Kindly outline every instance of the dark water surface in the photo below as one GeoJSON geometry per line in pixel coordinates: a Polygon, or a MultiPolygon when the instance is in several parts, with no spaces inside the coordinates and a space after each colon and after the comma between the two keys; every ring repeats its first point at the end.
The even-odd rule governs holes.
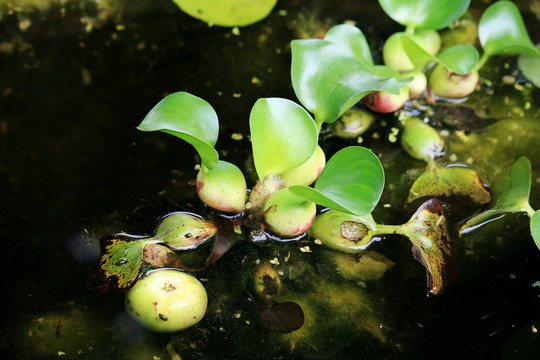
{"type": "MultiPolygon", "coordinates": [[[[372,2],[296,0],[280,2],[268,18],[235,34],[227,28],[210,27],[181,13],[171,0],[111,2],[71,1],[32,11],[10,7],[8,2],[1,2],[0,35],[0,238],[4,288],[0,305],[0,356],[7,359],[83,358],[88,359],[283,359],[328,357],[338,359],[501,359],[505,345],[520,329],[536,335],[531,324],[540,318],[540,289],[531,285],[539,280],[540,253],[529,236],[528,219],[518,214],[506,217],[501,223],[459,244],[461,277],[440,297],[426,297],[425,270],[410,257],[410,245],[389,238],[372,246],[396,265],[387,277],[374,283],[333,277],[334,254],[321,248],[309,254],[298,250],[306,243],[258,245],[241,243],[215,265],[196,275],[205,281],[210,298],[208,316],[195,328],[173,335],[150,334],[132,322],[124,312],[123,294],[96,294],[86,287],[90,267],[99,257],[98,237],[122,231],[141,235],[151,233],[156,217],[191,206],[200,209],[194,186],[196,154],[189,145],[165,134],[143,133],[135,129],[149,110],[167,93],[186,90],[210,102],[218,114],[222,128],[218,145],[224,158],[244,168],[250,145],[246,135],[242,141],[231,140],[231,133],[248,134],[249,111],[258,98],[277,96],[296,100],[290,84],[290,39],[317,36],[333,25],[352,18],[367,35],[375,51],[386,36],[399,29],[372,2]],[[262,305],[250,294],[248,281],[255,263],[273,258],[290,259],[288,282],[284,293],[318,314],[311,335],[319,348],[308,348],[300,335],[272,335],[258,325],[256,315],[262,305]]],[[[529,156],[534,171],[531,205],[540,209],[540,157],[538,153],[540,91],[533,89],[526,94],[509,95],[508,110],[532,99],[532,108],[515,122],[515,143],[504,145],[501,151],[481,151],[489,138],[502,138],[510,133],[505,127],[477,131],[477,148],[461,149],[454,138],[454,150],[461,162],[471,157],[488,182],[521,155],[529,156]]],[[[380,203],[401,203],[403,190],[425,165],[407,158],[398,148],[372,139],[365,143],[386,153],[387,182],[397,186],[386,193],[380,203]]],[[[469,101],[479,109],[498,108],[507,94],[501,84],[495,94],[481,93],[469,101]]],[[[376,211],[385,223],[401,223],[411,215],[398,206],[376,211]]],[[[529,2],[521,1],[532,41],[540,41],[539,19],[529,10],[529,2]]],[[[490,70],[496,79],[512,73],[503,60],[494,60],[490,70]]],[[[516,347],[527,350],[531,360],[539,346],[539,339],[527,337],[516,347]]],[[[331,139],[325,144],[331,150],[344,145],[331,139]]],[[[387,133],[391,126],[380,125],[373,132],[387,133]]],[[[485,9],[483,1],[474,6],[485,9]]]]}

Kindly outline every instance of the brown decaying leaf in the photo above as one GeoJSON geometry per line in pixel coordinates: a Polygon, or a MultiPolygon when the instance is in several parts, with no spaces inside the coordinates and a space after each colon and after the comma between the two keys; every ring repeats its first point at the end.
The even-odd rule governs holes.
{"type": "Polygon", "coordinates": [[[457,269],[449,235],[443,206],[438,199],[431,199],[422,204],[408,222],[402,226],[400,233],[409,238],[413,246],[412,250],[414,258],[423,264],[426,268],[429,281],[430,293],[436,295],[440,293],[447,287],[448,283],[457,277],[457,269]]]}

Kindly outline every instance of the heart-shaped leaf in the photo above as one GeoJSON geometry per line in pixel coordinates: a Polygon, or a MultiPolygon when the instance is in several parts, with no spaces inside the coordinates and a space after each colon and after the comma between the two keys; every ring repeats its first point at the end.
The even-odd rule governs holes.
{"type": "MultiPolygon", "coordinates": [[[[529,80],[538,88],[540,88],[540,57],[526,54],[521,54],[518,59],[518,66],[528,80],[529,80]]],[[[540,51],[540,43],[535,46],[538,51],[540,51]]]]}
{"type": "Polygon", "coordinates": [[[143,131],[161,131],[173,135],[186,141],[195,147],[201,158],[203,165],[210,170],[216,166],[220,156],[214,148],[217,141],[219,130],[219,126],[217,114],[209,103],[202,99],[186,92],[177,92],[167,96],[156,105],[152,109],[146,116],[137,128],[143,131]]]}
{"type": "Polygon", "coordinates": [[[469,73],[475,67],[479,60],[479,55],[478,51],[474,47],[467,45],[456,45],[446,50],[439,54],[437,58],[437,62],[443,65],[447,68],[460,75],[465,75],[469,73]]]}
{"type": "Polygon", "coordinates": [[[458,19],[466,10],[469,6],[471,0],[379,0],[379,3],[386,14],[394,20],[404,26],[411,28],[434,29],[442,29],[458,19]]]}
{"type": "Polygon", "coordinates": [[[264,18],[269,14],[276,4],[277,0],[199,0],[195,1],[191,0],[173,0],[182,10],[191,16],[206,22],[211,25],[230,26],[245,26],[256,22],[264,18]]]}
{"type": "Polygon", "coordinates": [[[480,42],[484,51],[483,58],[498,54],[527,54],[540,57],[540,52],[535,48],[530,39],[521,16],[517,7],[513,2],[507,1],[498,1],[488,7],[481,17],[478,30],[480,42]]]}
{"type": "Polygon", "coordinates": [[[373,91],[384,91],[398,95],[401,87],[407,84],[411,80],[398,80],[394,78],[384,78],[369,70],[355,57],[351,51],[344,49],[343,44],[337,44],[326,40],[310,39],[308,40],[292,40],[292,56],[291,75],[293,87],[296,95],[300,101],[308,110],[314,114],[318,128],[325,122],[331,123],[365,96],[373,91]]]}
{"type": "Polygon", "coordinates": [[[540,250],[540,210],[537,210],[533,215],[531,218],[530,226],[532,235],[536,245],[540,250]]]}
{"type": "Polygon", "coordinates": [[[525,157],[520,157],[510,169],[510,171],[504,173],[495,183],[493,189],[493,198],[492,205],[489,210],[483,212],[473,217],[463,224],[460,230],[460,234],[466,234],[489,222],[501,218],[505,213],[514,212],[525,212],[531,215],[534,211],[529,204],[529,200],[531,184],[531,162],[525,157]]]}
{"type": "Polygon", "coordinates": [[[254,163],[258,175],[261,179],[270,174],[278,174],[292,169],[306,161],[314,153],[318,138],[318,131],[313,120],[307,111],[292,101],[280,98],[264,98],[258,100],[253,107],[250,116],[250,124],[254,163]]]}
{"type": "Polygon", "coordinates": [[[338,151],[328,162],[315,184],[314,188],[298,185],[290,186],[290,191],[299,196],[323,206],[354,215],[365,215],[370,213],[379,201],[384,185],[384,170],[377,156],[364,147],[352,146],[338,151]]]}
{"type": "Polygon", "coordinates": [[[329,31],[328,31],[324,39],[341,46],[345,49],[349,50],[362,65],[367,69],[371,69],[374,65],[374,64],[370,48],[364,35],[360,29],[355,26],[344,24],[333,26],[329,31]]]}
{"type": "Polygon", "coordinates": [[[401,41],[406,52],[409,58],[415,67],[415,69],[424,69],[429,63],[434,62],[441,64],[455,73],[460,75],[464,75],[470,72],[478,62],[479,58],[478,52],[474,47],[467,45],[456,45],[444,51],[436,57],[432,55],[411,37],[407,35],[401,36],[401,41]]]}

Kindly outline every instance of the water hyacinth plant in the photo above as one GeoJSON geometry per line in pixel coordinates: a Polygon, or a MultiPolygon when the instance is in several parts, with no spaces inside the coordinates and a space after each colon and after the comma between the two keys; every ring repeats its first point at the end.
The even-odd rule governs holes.
{"type": "MultiPolygon", "coordinates": [[[[525,212],[529,217],[532,237],[540,249],[540,214],[530,206],[531,163],[523,156],[489,188],[477,172],[465,165],[439,162],[446,153],[445,139],[434,125],[404,111],[398,119],[402,152],[428,165],[412,182],[402,211],[413,208],[408,221],[398,225],[378,224],[372,214],[379,203],[386,182],[383,165],[373,150],[360,146],[343,146],[328,159],[320,135],[327,128],[340,137],[355,138],[377,120],[366,108],[383,113],[395,113],[411,98],[417,99],[425,95],[428,84],[431,92],[441,97],[465,97],[477,87],[480,69],[491,56],[501,54],[523,54],[535,60],[540,54],[530,41],[517,8],[509,1],[498,1],[486,10],[479,22],[479,35],[483,53],[470,45],[458,44],[440,52],[441,39],[437,31],[457,21],[469,6],[470,0],[453,1],[379,0],[383,10],[406,29],[388,38],[383,49],[384,66],[375,64],[367,41],[360,28],[343,24],[332,27],[323,39],[292,40],[291,82],[299,103],[279,97],[260,98],[248,114],[253,165],[258,178],[248,185],[238,165],[221,160],[215,148],[219,133],[218,116],[209,103],[187,92],[177,92],[167,96],[152,109],[137,128],[143,131],[163,131],[193,145],[200,158],[195,188],[200,200],[209,207],[211,222],[192,214],[176,213],[160,219],[153,236],[140,237],[118,236],[109,240],[100,264],[101,273],[121,291],[129,291],[125,306],[137,320],[153,331],[177,331],[193,325],[203,316],[206,305],[198,307],[194,322],[185,323],[183,314],[169,313],[167,307],[157,316],[144,317],[149,300],[173,291],[170,286],[147,287],[153,291],[139,290],[162,272],[147,272],[156,268],[169,267],[195,272],[215,262],[248,231],[281,241],[305,239],[318,240],[330,249],[350,254],[362,254],[373,242],[396,235],[410,240],[414,258],[426,267],[431,295],[440,294],[456,276],[456,262],[445,208],[457,197],[477,211],[489,206],[463,224],[459,233],[464,236],[483,224],[506,212],[525,212]],[[213,250],[202,268],[190,268],[180,261],[178,254],[195,248],[213,238],[213,250]]],[[[270,267],[258,266],[254,276],[254,291],[273,304],[261,313],[262,327],[285,334],[302,328],[307,307],[292,301],[277,302],[281,276],[270,267]],[[287,324],[275,318],[288,318],[295,320],[287,324]]],[[[200,298],[206,300],[206,293],[194,285],[200,298]]],[[[173,277],[185,277],[185,273],[172,272],[173,277]]]]}

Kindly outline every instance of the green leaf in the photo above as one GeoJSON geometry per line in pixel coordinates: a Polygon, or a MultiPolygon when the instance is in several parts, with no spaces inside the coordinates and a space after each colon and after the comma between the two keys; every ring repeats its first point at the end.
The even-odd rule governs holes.
{"type": "Polygon", "coordinates": [[[217,141],[219,130],[219,126],[217,114],[209,103],[204,100],[186,92],[177,92],[167,96],[156,105],[152,109],[137,128],[143,131],[161,131],[175,136],[186,141],[195,147],[201,158],[203,165],[209,169],[213,169],[218,162],[219,156],[214,146],[217,141]]]}
{"type": "Polygon", "coordinates": [[[471,0],[379,0],[379,3],[386,14],[394,20],[404,26],[412,28],[433,29],[442,29],[457,20],[466,10],[469,6],[471,0]]]}
{"type": "Polygon", "coordinates": [[[309,111],[313,113],[318,127],[324,122],[332,123],[341,115],[369,93],[376,91],[384,91],[398,95],[401,87],[407,84],[410,80],[398,80],[394,78],[384,78],[370,71],[348,50],[344,49],[342,45],[338,45],[327,40],[309,39],[310,40],[292,40],[292,56],[291,75],[293,87],[296,95],[300,101],[309,111]]]}
{"type": "Polygon", "coordinates": [[[352,146],[338,151],[328,162],[315,184],[314,188],[298,185],[290,186],[290,191],[299,196],[323,206],[347,213],[357,215],[369,214],[379,201],[384,185],[384,170],[377,156],[364,147],[352,146]]]}
{"type": "Polygon", "coordinates": [[[401,37],[402,44],[409,58],[415,67],[415,69],[424,69],[429,63],[434,62],[441,64],[455,73],[460,75],[464,75],[470,72],[478,62],[479,58],[478,52],[474,47],[467,45],[457,45],[450,48],[441,53],[437,57],[432,55],[411,37],[407,35],[401,37]]]}
{"type": "Polygon", "coordinates": [[[313,120],[307,111],[297,104],[289,100],[278,98],[264,98],[258,100],[253,107],[250,116],[250,124],[254,163],[258,175],[261,179],[270,174],[278,174],[292,169],[306,161],[314,153],[318,138],[318,131],[313,120]]]}
{"type": "Polygon", "coordinates": [[[530,190],[531,186],[531,162],[525,157],[520,157],[512,166],[508,172],[503,173],[501,177],[494,183],[492,206],[487,210],[473,217],[463,224],[460,230],[460,234],[466,234],[475,230],[480,226],[503,217],[505,213],[516,212],[525,212],[532,216],[533,210],[529,203],[530,190]]]}
{"type": "Polygon", "coordinates": [[[169,247],[174,250],[185,250],[194,249],[216,234],[217,230],[216,226],[211,222],[205,220],[201,217],[193,214],[182,212],[177,212],[164,217],[160,222],[156,228],[155,235],[151,238],[163,242],[169,247]]]}
{"type": "Polygon", "coordinates": [[[147,239],[141,240],[121,239],[115,238],[110,240],[108,244],[105,248],[105,253],[102,257],[100,264],[101,269],[108,282],[111,281],[116,282],[116,289],[125,290],[131,287],[137,279],[141,270],[143,262],[143,251],[146,246],[158,241],[147,239]]]}
{"type": "Polygon", "coordinates": [[[182,10],[191,16],[213,25],[228,26],[243,26],[252,24],[264,18],[269,14],[276,4],[277,0],[182,0],[173,0],[182,10]]]}
{"type": "Polygon", "coordinates": [[[432,198],[444,199],[450,202],[455,202],[456,199],[467,208],[477,208],[487,205],[491,199],[491,194],[485,183],[475,171],[469,168],[459,167],[434,167],[428,169],[418,177],[410,188],[407,200],[407,205],[417,201],[432,198]]]}
{"type": "Polygon", "coordinates": [[[480,20],[478,29],[480,42],[483,48],[485,58],[498,54],[526,54],[540,57],[540,52],[536,50],[529,37],[522,18],[516,5],[509,1],[498,1],[486,9],[480,20]]]}
{"type": "Polygon", "coordinates": [[[437,58],[437,62],[441,64],[447,68],[460,75],[465,75],[469,73],[475,67],[479,60],[479,55],[478,51],[474,47],[467,45],[456,45],[446,50],[439,54],[437,58]]]}
{"type": "MultiPolygon", "coordinates": [[[[540,57],[526,54],[521,54],[518,59],[518,66],[523,73],[525,77],[529,80],[538,88],[540,88],[540,57]]],[[[540,43],[534,47],[540,52],[540,43]]]]}
{"type": "Polygon", "coordinates": [[[370,48],[364,35],[360,29],[355,26],[344,24],[333,26],[329,31],[328,31],[324,39],[341,46],[345,49],[349,50],[354,57],[367,69],[373,68],[374,64],[370,48]]]}
{"type": "Polygon", "coordinates": [[[437,58],[431,54],[414,39],[414,38],[407,34],[403,34],[400,38],[404,49],[409,59],[414,66],[415,69],[422,70],[426,67],[429,63],[437,61],[437,58]]]}
{"type": "Polygon", "coordinates": [[[533,215],[531,218],[530,226],[532,235],[536,245],[540,250],[540,210],[537,210],[533,215]]]}

